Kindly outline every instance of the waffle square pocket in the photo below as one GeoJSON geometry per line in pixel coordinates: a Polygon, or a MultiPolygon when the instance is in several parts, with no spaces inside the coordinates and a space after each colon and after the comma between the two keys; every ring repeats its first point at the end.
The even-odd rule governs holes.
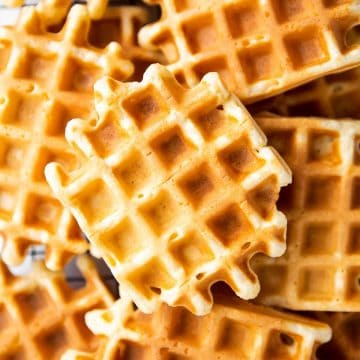
{"type": "Polygon", "coordinates": [[[46,177],[56,196],[73,214],[89,239],[110,267],[125,293],[145,312],[153,312],[160,300],[172,305],[182,305],[196,314],[204,314],[210,311],[212,302],[210,288],[216,281],[226,281],[241,298],[254,298],[259,290],[257,278],[248,266],[248,260],[259,251],[271,256],[280,256],[285,250],[286,218],[275,208],[279,190],[291,181],[290,171],[284,162],[272,148],[267,147],[264,135],[238,100],[224,88],[217,74],[207,74],[200,83],[192,88],[182,87],[170,72],[160,65],[153,65],[148,68],[141,83],[120,83],[106,77],[96,84],[95,99],[99,119],[91,123],[83,120],[73,120],[66,128],[67,141],[87,159],[78,170],[68,172],[58,164],[50,164],[46,169],[46,177]]]}

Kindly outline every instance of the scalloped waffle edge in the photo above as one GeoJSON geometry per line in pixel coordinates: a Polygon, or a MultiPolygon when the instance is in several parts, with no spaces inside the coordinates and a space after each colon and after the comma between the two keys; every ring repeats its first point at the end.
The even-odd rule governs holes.
{"type": "Polygon", "coordinates": [[[353,38],[360,20],[360,8],[357,3],[351,0],[337,1],[275,1],[269,0],[259,1],[241,0],[229,1],[205,0],[200,2],[196,0],[147,0],[147,3],[160,5],[162,9],[162,16],[160,20],[143,28],[139,34],[140,45],[153,49],[161,49],[169,62],[169,68],[181,82],[192,86],[197,83],[206,72],[218,71],[227,87],[245,103],[251,103],[266,97],[273,96],[286,90],[327,74],[354,67],[360,63],[359,44],[353,38]]]}
{"type": "Polygon", "coordinates": [[[63,271],[53,272],[47,270],[43,262],[39,261],[33,263],[32,273],[22,276],[13,276],[4,264],[0,262],[0,309],[1,323],[0,358],[5,359],[25,358],[44,359],[59,359],[64,351],[75,346],[87,350],[95,351],[102,343],[102,338],[93,335],[86,327],[84,315],[90,310],[100,308],[108,308],[114,301],[112,296],[101,279],[93,262],[86,256],[82,256],[77,259],[77,265],[86,283],[84,287],[77,289],[70,288],[63,271]]]}
{"type": "Polygon", "coordinates": [[[92,311],[86,314],[86,322],[91,331],[106,338],[104,345],[95,353],[89,353],[70,350],[63,355],[62,360],[67,360],[134,359],[198,359],[202,358],[218,360],[237,359],[278,359],[283,358],[294,360],[301,360],[310,359],[314,354],[318,345],[330,340],[332,330],[325,324],[297,316],[250,304],[233,297],[217,297],[212,313],[198,318],[183,308],[172,308],[165,305],[160,306],[153,315],[144,315],[138,311],[134,311],[131,303],[123,299],[118,300],[109,310],[92,311]]]}
{"type": "Polygon", "coordinates": [[[87,159],[78,170],[68,173],[57,164],[46,166],[45,175],[56,196],[73,214],[92,244],[104,258],[114,275],[142,311],[151,313],[160,299],[172,305],[183,305],[197,314],[204,314],[210,311],[212,301],[209,289],[214,282],[222,280],[228,283],[240,297],[248,299],[256,296],[259,290],[257,279],[246,263],[254,253],[263,252],[270,256],[280,256],[285,249],[286,218],[275,208],[279,189],[291,181],[290,170],[273,149],[268,147],[262,132],[238,100],[223,87],[218,75],[214,73],[206,75],[198,85],[191,89],[181,87],[170,72],[160,65],[153,64],[148,68],[141,83],[121,83],[106,78],[97,83],[95,99],[99,119],[95,124],[76,119],[66,127],[66,136],[69,143],[87,159]]]}
{"type": "Polygon", "coordinates": [[[8,265],[15,265],[21,263],[29,246],[39,243],[48,244],[46,262],[48,267],[56,270],[62,267],[71,255],[85,252],[88,247],[73,217],[55,199],[43,176],[43,170],[47,162],[57,159],[67,167],[77,166],[78,160],[66,142],[64,136],[66,122],[77,116],[89,117],[93,109],[93,82],[104,74],[116,76],[120,79],[128,78],[133,72],[133,64],[124,57],[120,44],[112,43],[102,50],[89,46],[87,42],[90,20],[86,7],[76,4],[70,11],[62,30],[55,34],[46,31],[41,12],[37,7],[26,7],[22,9],[20,17],[16,26],[0,28],[0,135],[1,139],[0,174],[0,229],[5,242],[3,258],[8,265]]]}

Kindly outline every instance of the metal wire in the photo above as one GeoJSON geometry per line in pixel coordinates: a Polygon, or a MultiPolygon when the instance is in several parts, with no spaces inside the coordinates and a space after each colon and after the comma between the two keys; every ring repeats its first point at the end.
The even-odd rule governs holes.
{"type": "MultiPolygon", "coordinates": [[[[15,266],[9,267],[11,272],[15,275],[20,276],[25,275],[31,272],[32,267],[32,263],[41,260],[45,260],[45,255],[46,249],[44,245],[35,245],[30,248],[22,264],[15,266]]],[[[76,257],[68,263],[64,268],[66,279],[70,287],[77,289],[85,286],[85,282],[84,278],[78,268],[76,264],[76,257]]],[[[118,297],[118,284],[116,280],[113,276],[110,270],[106,264],[103,260],[92,257],[95,264],[102,279],[111,292],[113,293],[115,297],[118,297]]],[[[91,256],[90,253],[87,255],[91,256]]]]}

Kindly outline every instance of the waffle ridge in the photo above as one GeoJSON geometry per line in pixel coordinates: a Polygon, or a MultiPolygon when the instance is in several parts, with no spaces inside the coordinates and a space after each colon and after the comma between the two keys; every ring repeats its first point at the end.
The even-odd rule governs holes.
{"type": "Polygon", "coordinates": [[[333,119],[351,118],[356,119],[360,119],[360,90],[360,68],[358,67],[341,73],[325,76],[310,83],[277,96],[258,103],[254,104],[250,108],[251,113],[259,113],[265,110],[285,117],[296,116],[315,116],[333,119]]]}
{"type": "Polygon", "coordinates": [[[258,300],[267,305],[274,305],[297,310],[326,311],[358,311],[360,307],[359,268],[360,254],[359,236],[360,232],[360,205],[359,201],[360,183],[360,158],[359,154],[360,122],[353,120],[345,120],[341,121],[311,118],[284,118],[274,117],[256,117],[259,124],[267,135],[270,144],[278,150],[293,171],[294,183],[280,195],[279,208],[286,214],[288,221],[287,249],[284,255],[274,261],[261,256],[255,257],[252,265],[260,278],[261,290],[258,300]]]}
{"type": "Polygon", "coordinates": [[[155,64],[148,68],[141,83],[118,83],[109,78],[101,80],[95,85],[95,106],[100,119],[93,125],[79,119],[71,121],[66,128],[66,137],[69,143],[89,160],[80,169],[69,173],[56,164],[49,164],[45,170],[46,177],[55,194],[72,212],[82,229],[107,262],[114,275],[138,306],[145,312],[152,312],[160,299],[171,304],[182,304],[199,315],[211,310],[211,298],[209,287],[216,281],[225,280],[240,297],[253,298],[259,290],[255,274],[248,268],[247,261],[255,252],[262,251],[271,256],[279,256],[285,249],[286,218],[278,211],[275,205],[280,187],[291,182],[291,175],[286,165],[274,150],[265,146],[265,138],[243,106],[223,86],[217,74],[209,74],[193,89],[183,88],[163,66],[155,64]]]}
{"type": "Polygon", "coordinates": [[[265,359],[269,360],[282,358],[292,360],[309,359],[319,344],[328,341],[331,336],[331,329],[324,324],[296,316],[253,305],[232,297],[218,297],[211,313],[202,317],[197,317],[182,308],[172,308],[163,304],[151,315],[145,315],[132,309],[131,304],[127,304],[124,299],[119,300],[108,310],[92,311],[86,314],[86,322],[91,331],[106,338],[104,347],[99,348],[97,353],[85,353],[70,351],[64,354],[62,360],[107,359],[112,360],[118,358],[126,360],[133,359],[177,359],[188,360],[201,358],[223,360],[240,358],[246,360],[265,359]]]}
{"type": "Polygon", "coordinates": [[[46,269],[44,263],[40,261],[34,262],[31,273],[23,276],[13,276],[3,262],[0,266],[0,305],[1,323],[0,358],[5,359],[13,359],[17,358],[30,359],[60,359],[63,353],[71,347],[78,346],[84,350],[91,349],[95,351],[101,344],[101,339],[94,335],[86,328],[84,315],[90,310],[109,307],[114,301],[112,296],[102,281],[93,262],[84,254],[77,259],[77,264],[86,282],[85,286],[79,289],[72,289],[67,282],[64,271],[52,272],[46,269]]]}
{"type": "Polygon", "coordinates": [[[139,34],[140,43],[145,47],[161,49],[169,62],[169,68],[181,82],[191,85],[196,84],[206,72],[218,71],[227,87],[245,103],[251,103],[266,97],[272,96],[326,74],[356,66],[359,62],[359,45],[348,39],[352,33],[352,27],[359,23],[359,7],[357,1],[347,0],[339,2],[331,1],[274,1],[270,0],[260,1],[173,0],[146,0],[150,4],[159,4],[162,9],[162,16],[160,20],[143,28],[139,34]]]}
{"type": "Polygon", "coordinates": [[[137,33],[141,27],[150,22],[151,18],[150,13],[147,8],[139,6],[110,6],[99,19],[93,19],[90,26],[89,43],[99,48],[103,48],[112,41],[118,41],[123,49],[123,53],[135,66],[134,72],[128,81],[140,81],[146,68],[153,63],[159,63],[164,64],[165,60],[163,56],[160,52],[144,48],[139,45],[137,39],[137,33]]]}
{"type": "Polygon", "coordinates": [[[111,43],[104,49],[91,48],[87,42],[89,19],[86,8],[76,4],[70,11],[64,26],[58,33],[47,32],[44,28],[41,12],[38,8],[25,7],[22,11],[18,24],[12,28],[0,27],[0,135],[1,139],[0,190],[0,231],[5,241],[3,258],[6,263],[13,265],[21,263],[29,246],[38,243],[43,243],[47,245],[46,265],[50,268],[59,270],[72,255],[85,252],[88,247],[73,217],[54,197],[43,175],[44,166],[49,161],[57,159],[69,168],[76,167],[80,161],[69,148],[64,137],[65,123],[76,116],[88,117],[92,111],[92,85],[97,78],[105,74],[112,75],[122,79],[130,76],[133,70],[132,63],[123,57],[121,47],[117,44],[111,43]]]}
{"type": "MultiPolygon", "coordinates": [[[[51,24],[55,24],[61,21],[66,14],[73,3],[73,0],[39,0],[39,6],[48,25],[51,24]]],[[[108,4],[108,0],[87,0],[86,4],[91,18],[96,20],[102,18],[105,13],[108,4]]],[[[24,5],[25,0],[1,0],[0,3],[7,7],[19,7],[24,5]]]]}

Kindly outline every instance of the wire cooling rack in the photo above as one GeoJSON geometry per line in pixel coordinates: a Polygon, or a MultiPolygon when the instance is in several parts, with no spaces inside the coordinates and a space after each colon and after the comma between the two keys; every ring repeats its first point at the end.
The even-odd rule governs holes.
{"type": "MultiPolygon", "coordinates": [[[[10,271],[15,275],[19,276],[24,275],[30,272],[32,267],[32,263],[39,260],[43,260],[45,257],[45,246],[41,245],[36,246],[32,246],[29,250],[27,254],[23,263],[17,266],[9,267],[10,271]]],[[[74,288],[79,288],[85,285],[84,279],[76,264],[76,256],[65,266],[66,279],[70,286],[74,288]]],[[[116,296],[118,296],[118,284],[116,280],[103,260],[92,257],[95,263],[101,277],[108,287],[112,292],[116,296]]]]}

